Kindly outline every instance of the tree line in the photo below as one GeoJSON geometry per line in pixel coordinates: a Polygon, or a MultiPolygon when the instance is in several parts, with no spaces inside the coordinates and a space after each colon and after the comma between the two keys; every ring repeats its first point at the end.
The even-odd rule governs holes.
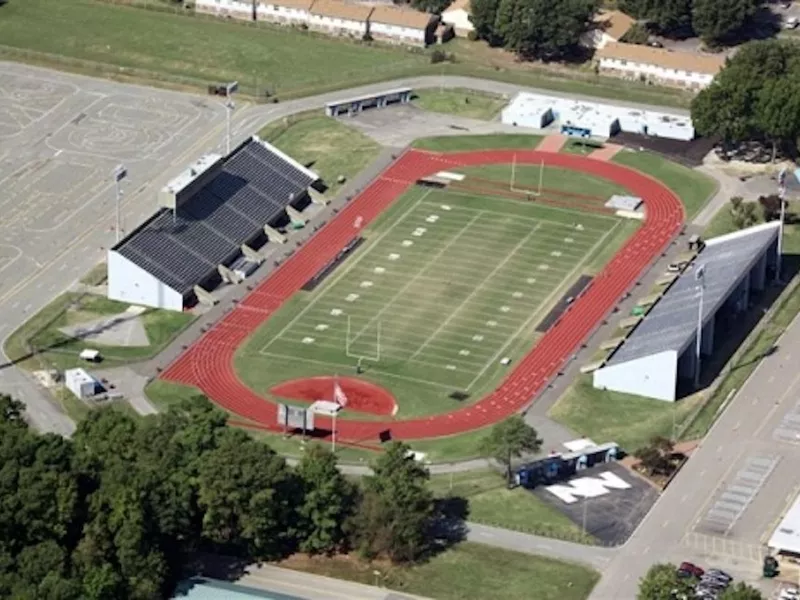
{"type": "MultiPolygon", "coordinates": [[[[164,413],[139,419],[113,409],[94,410],[79,425],[71,440],[31,431],[23,419],[24,406],[7,395],[0,396],[0,597],[18,600],[146,600],[168,597],[176,584],[187,575],[191,559],[200,552],[212,552],[251,561],[279,559],[295,552],[322,554],[356,551],[363,558],[409,563],[423,559],[464,535],[447,512],[447,502],[436,503],[428,486],[429,472],[411,456],[409,446],[394,441],[372,463],[373,474],[354,484],[340,473],[334,455],[321,445],[311,445],[294,469],[265,443],[226,425],[226,415],[201,395],[164,413]]],[[[484,443],[485,452],[509,465],[512,459],[540,447],[541,441],[519,416],[497,425],[484,443]]]]}
{"type": "Polygon", "coordinates": [[[621,10],[638,19],[644,20],[659,33],[671,37],[690,37],[695,34],[708,44],[714,46],[732,42],[741,36],[764,0],[620,0],[619,5],[621,10]]]}
{"type": "MultiPolygon", "coordinates": [[[[698,582],[696,577],[679,574],[678,569],[674,564],[660,563],[652,566],[644,577],[640,580],[638,589],[637,600],[674,600],[678,598],[692,598],[696,597],[694,589],[698,582]]],[[[759,590],[743,582],[738,582],[731,585],[718,596],[718,600],[766,600],[759,590]]]]}
{"type": "Polygon", "coordinates": [[[374,473],[357,486],[344,478],[337,468],[335,456],[321,446],[313,445],[294,470],[266,444],[226,425],[226,416],[202,397],[162,414],[138,420],[116,410],[96,410],[80,423],[71,441],[52,434],[38,435],[29,430],[22,417],[23,405],[7,396],[0,398],[0,597],[22,600],[91,600],[150,599],[168,597],[189,559],[196,551],[211,551],[252,560],[276,559],[296,551],[318,554],[357,550],[365,557],[384,557],[396,562],[415,561],[424,555],[431,545],[428,530],[435,516],[433,497],[427,486],[428,471],[408,455],[408,448],[399,442],[391,445],[375,460],[374,473]]]}
{"type": "Polygon", "coordinates": [[[700,135],[719,136],[725,149],[743,142],[754,140],[770,146],[773,161],[779,150],[794,153],[800,131],[800,46],[793,42],[780,40],[753,41],[743,46],[727,63],[711,84],[695,97],[691,106],[691,113],[695,128],[700,135]]]}

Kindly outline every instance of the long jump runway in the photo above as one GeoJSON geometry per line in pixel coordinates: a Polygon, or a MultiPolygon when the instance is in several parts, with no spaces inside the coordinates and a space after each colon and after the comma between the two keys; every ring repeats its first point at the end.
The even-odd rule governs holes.
{"type": "MultiPolygon", "coordinates": [[[[602,177],[625,187],[633,194],[642,198],[646,207],[646,221],[571,306],[554,324],[495,391],[473,404],[449,413],[407,420],[355,421],[338,419],[336,436],[343,441],[358,442],[375,439],[388,428],[395,439],[416,439],[457,434],[492,424],[520,410],[533,398],[541,393],[626,292],[679,232],[684,222],[684,209],[678,198],[661,183],[639,172],[617,164],[576,155],[534,151],[501,150],[443,154],[411,150],[406,152],[350,203],[327,225],[164,371],[162,379],[197,387],[220,406],[260,427],[277,430],[275,405],[246,386],[237,377],[233,362],[235,352],[248,336],[273,314],[357,234],[351,223],[359,216],[365,227],[417,180],[442,170],[476,165],[521,163],[566,168],[602,177]]],[[[317,425],[323,429],[331,425],[320,417],[317,425]]]]}

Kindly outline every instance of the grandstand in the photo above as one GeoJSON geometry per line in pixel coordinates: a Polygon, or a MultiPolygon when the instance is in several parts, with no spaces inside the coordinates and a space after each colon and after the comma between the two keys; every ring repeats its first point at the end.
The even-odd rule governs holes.
{"type": "Polygon", "coordinates": [[[295,215],[309,204],[309,188],[319,180],[317,175],[274,147],[254,136],[225,157],[211,154],[203,157],[162,189],[159,195],[159,208],[155,214],[108,251],[108,295],[111,299],[165,309],[182,310],[200,300],[211,298],[208,293],[222,281],[236,282],[241,277],[230,267],[243,257],[258,261],[258,249],[270,239],[275,242],[285,241],[280,231],[290,220],[290,213],[295,215]]]}

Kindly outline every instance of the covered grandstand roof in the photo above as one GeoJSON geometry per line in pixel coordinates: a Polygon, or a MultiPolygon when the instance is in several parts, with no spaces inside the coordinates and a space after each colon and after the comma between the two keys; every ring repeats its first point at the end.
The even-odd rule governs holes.
{"type": "Polygon", "coordinates": [[[164,207],[112,249],[157,278],[167,286],[184,294],[215,270],[217,266],[233,258],[240,250],[241,245],[252,238],[283,211],[290,202],[318,179],[316,175],[270,145],[254,137],[238,147],[224,160],[219,171],[210,181],[182,203],[175,212],[164,207]]]}
{"type": "Polygon", "coordinates": [[[703,315],[704,324],[711,317],[731,294],[742,279],[777,238],[779,222],[772,222],[708,240],[704,249],[695,260],[693,266],[683,273],[607,362],[608,366],[622,363],[674,349],[679,354],[694,340],[697,324],[698,298],[696,269],[703,264],[705,285],[703,315]]]}

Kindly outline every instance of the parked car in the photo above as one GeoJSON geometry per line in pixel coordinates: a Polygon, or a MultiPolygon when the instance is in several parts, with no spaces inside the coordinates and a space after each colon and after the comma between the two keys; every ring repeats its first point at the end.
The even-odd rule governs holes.
{"type": "Polygon", "coordinates": [[[681,576],[687,577],[691,576],[699,578],[704,575],[704,570],[696,565],[690,562],[685,561],[681,563],[678,569],[678,575],[681,576]]]}
{"type": "Polygon", "coordinates": [[[797,28],[799,23],[798,18],[794,17],[790,17],[786,19],[785,19],[783,23],[783,28],[785,29],[789,29],[789,30],[797,28]]]}

